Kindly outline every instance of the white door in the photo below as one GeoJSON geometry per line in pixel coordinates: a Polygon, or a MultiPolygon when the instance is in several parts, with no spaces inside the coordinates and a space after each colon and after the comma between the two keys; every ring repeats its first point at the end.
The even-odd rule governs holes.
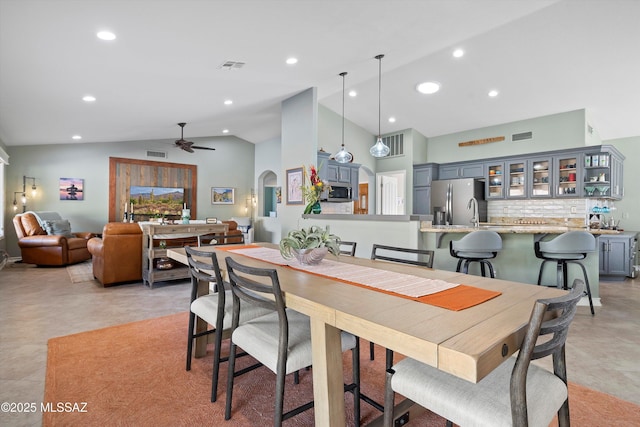
{"type": "Polygon", "coordinates": [[[387,172],[377,174],[377,186],[376,184],[377,193],[376,214],[387,215],[405,215],[405,171],[399,171],[397,172],[387,172]]]}

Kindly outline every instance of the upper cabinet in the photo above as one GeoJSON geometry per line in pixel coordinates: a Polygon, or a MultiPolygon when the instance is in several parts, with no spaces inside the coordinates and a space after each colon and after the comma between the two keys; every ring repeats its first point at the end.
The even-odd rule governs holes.
{"type": "Polygon", "coordinates": [[[591,151],[584,153],[584,175],[583,183],[584,197],[606,198],[619,199],[623,197],[623,159],[617,151],[611,150],[597,152],[591,151]]]}
{"type": "Polygon", "coordinates": [[[466,162],[464,163],[451,163],[440,165],[438,175],[440,180],[464,178],[481,178],[485,177],[484,162],[472,162],[470,163],[466,162]]]}
{"type": "Polygon", "coordinates": [[[438,165],[434,163],[428,163],[426,164],[418,164],[413,166],[413,214],[431,214],[431,182],[438,178],[438,165]]]}
{"type": "MultiPolygon", "coordinates": [[[[572,150],[565,150],[520,156],[512,156],[485,161],[485,196],[486,200],[506,198],[516,199],[555,198],[578,198],[585,197],[619,199],[623,197],[623,165],[624,157],[614,147],[606,145],[572,150]]],[[[441,165],[440,170],[446,169],[449,165],[441,165]]]]}

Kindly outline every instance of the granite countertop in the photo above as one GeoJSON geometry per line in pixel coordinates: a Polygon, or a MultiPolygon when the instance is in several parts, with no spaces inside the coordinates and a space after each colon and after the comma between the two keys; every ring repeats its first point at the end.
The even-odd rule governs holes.
{"type": "Polygon", "coordinates": [[[565,226],[541,224],[529,224],[525,225],[521,224],[516,225],[500,224],[482,224],[478,227],[462,225],[426,225],[420,228],[420,232],[443,233],[467,233],[479,230],[487,230],[494,231],[498,233],[538,234],[559,234],[570,231],[587,231],[593,234],[620,234],[622,231],[605,229],[588,229],[584,227],[565,226]]]}

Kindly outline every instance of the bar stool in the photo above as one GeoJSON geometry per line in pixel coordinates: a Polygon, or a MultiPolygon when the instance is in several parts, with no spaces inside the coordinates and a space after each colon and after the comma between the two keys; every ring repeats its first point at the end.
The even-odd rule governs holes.
{"type": "Polygon", "coordinates": [[[502,240],[499,234],[493,231],[485,230],[477,230],[466,235],[462,238],[456,241],[450,241],[450,255],[459,259],[457,265],[456,272],[461,272],[461,267],[464,274],[468,274],[468,267],[471,262],[479,262],[482,276],[486,277],[485,265],[488,267],[491,278],[495,278],[494,268],[488,259],[496,258],[497,254],[502,248],[502,240]]]}
{"type": "Polygon", "coordinates": [[[549,241],[541,241],[535,242],[534,247],[536,257],[543,260],[539,272],[537,284],[541,286],[541,281],[544,268],[546,262],[555,262],[557,265],[557,286],[566,290],[568,282],[568,264],[571,263],[579,265],[583,273],[586,290],[592,315],[595,315],[589,283],[585,266],[579,261],[586,258],[588,253],[597,251],[596,238],[591,233],[584,231],[570,231],[562,234],[549,241]]]}

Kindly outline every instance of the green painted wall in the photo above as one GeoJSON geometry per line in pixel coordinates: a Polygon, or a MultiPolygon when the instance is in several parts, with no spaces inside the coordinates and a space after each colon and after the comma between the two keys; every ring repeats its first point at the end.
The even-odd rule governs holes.
{"type": "Polygon", "coordinates": [[[429,162],[444,163],[530,153],[585,146],[586,135],[586,114],[584,109],[567,112],[477,129],[428,138],[427,158],[420,162],[429,162]],[[494,137],[504,136],[506,141],[460,147],[457,143],[494,137]],[[533,140],[511,142],[511,134],[533,131],[533,140]]]}

